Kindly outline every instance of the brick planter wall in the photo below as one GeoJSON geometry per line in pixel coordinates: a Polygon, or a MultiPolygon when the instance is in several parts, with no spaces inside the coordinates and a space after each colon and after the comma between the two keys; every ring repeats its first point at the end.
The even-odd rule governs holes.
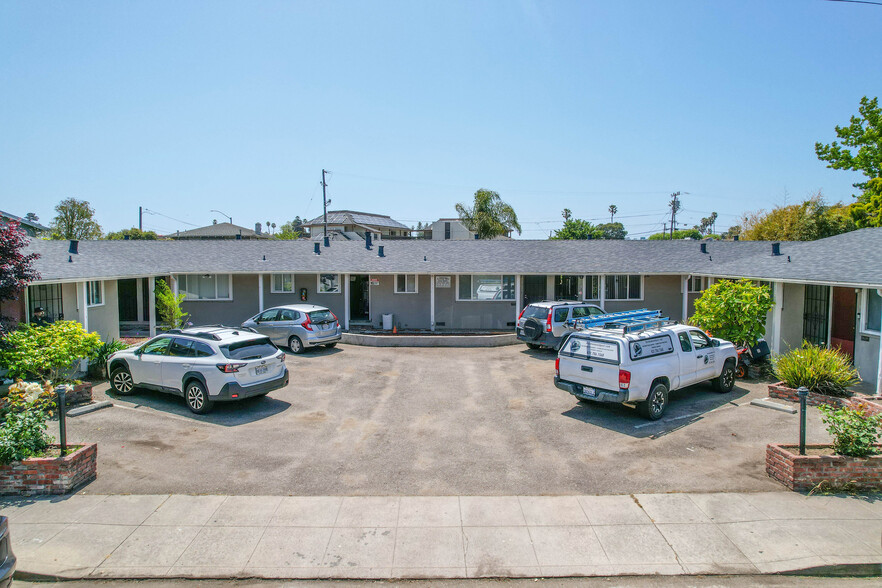
{"type": "MultiPolygon", "coordinates": [[[[806,401],[807,405],[812,406],[828,405],[834,408],[848,407],[859,408],[864,411],[868,417],[882,412],[882,398],[857,396],[845,397],[835,397],[809,392],[806,401]]],[[[769,385],[769,397],[776,398],[798,403],[799,397],[796,389],[787,387],[781,382],[769,385]]]]}
{"type": "Polygon", "coordinates": [[[69,384],[65,397],[67,406],[83,403],[88,403],[92,401],[92,391],[93,385],[89,382],[84,382],[71,386],[69,384]]]}
{"type": "MultiPolygon", "coordinates": [[[[877,491],[882,491],[882,455],[876,455],[864,458],[859,458],[840,456],[798,455],[798,446],[775,444],[768,444],[766,454],[766,470],[769,476],[777,480],[792,490],[799,491],[808,491],[825,481],[835,488],[853,484],[855,489],[877,491]]],[[[807,445],[806,448],[828,448],[830,445],[807,445]]],[[[881,451],[882,446],[877,446],[881,451]]]]}
{"type": "Polygon", "coordinates": [[[0,495],[20,495],[65,494],[86,483],[95,479],[97,475],[97,445],[93,443],[84,445],[63,457],[53,458],[32,458],[6,465],[0,465],[0,495]]]}

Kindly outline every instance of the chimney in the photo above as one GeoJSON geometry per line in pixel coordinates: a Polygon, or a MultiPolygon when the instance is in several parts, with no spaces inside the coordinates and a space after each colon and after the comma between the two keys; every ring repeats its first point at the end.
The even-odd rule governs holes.
{"type": "Polygon", "coordinates": [[[236,234],[235,238],[236,240],[240,240],[242,239],[242,235],[241,232],[237,234],[236,234]]]}
{"type": "Polygon", "coordinates": [[[262,226],[260,222],[256,222],[254,226],[255,233],[258,235],[262,235],[262,226]]]}
{"type": "Polygon", "coordinates": [[[69,245],[69,253],[72,254],[78,254],[78,240],[70,240],[69,245]]]}
{"type": "Polygon", "coordinates": [[[367,250],[370,250],[372,246],[372,237],[370,232],[366,232],[365,235],[365,245],[367,250]]]}
{"type": "Polygon", "coordinates": [[[741,240],[740,239],[739,235],[734,235],[733,238],[733,240],[737,242],[737,241],[741,240]]]}
{"type": "Polygon", "coordinates": [[[384,252],[384,247],[385,246],[382,245],[378,246],[378,256],[381,257],[385,257],[384,252]]]}
{"type": "Polygon", "coordinates": [[[780,256],[781,254],[780,247],[780,243],[778,242],[774,242],[776,243],[772,243],[772,255],[775,256],[780,256]]]}
{"type": "Polygon", "coordinates": [[[701,253],[707,254],[707,244],[705,243],[701,243],[700,246],[701,253]]]}
{"type": "Polygon", "coordinates": [[[330,246],[330,239],[328,235],[326,234],[323,239],[325,248],[330,246]]]}
{"type": "Polygon", "coordinates": [[[314,245],[314,252],[316,255],[320,255],[320,244],[319,242],[315,242],[314,245]]]}

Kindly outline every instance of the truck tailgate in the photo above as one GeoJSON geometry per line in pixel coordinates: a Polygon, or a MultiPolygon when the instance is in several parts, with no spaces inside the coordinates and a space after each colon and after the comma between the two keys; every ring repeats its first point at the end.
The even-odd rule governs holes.
{"type": "Polygon", "coordinates": [[[559,353],[560,360],[559,364],[560,378],[566,381],[578,383],[587,386],[609,390],[619,390],[619,344],[613,341],[588,338],[573,335],[569,338],[559,353]]]}

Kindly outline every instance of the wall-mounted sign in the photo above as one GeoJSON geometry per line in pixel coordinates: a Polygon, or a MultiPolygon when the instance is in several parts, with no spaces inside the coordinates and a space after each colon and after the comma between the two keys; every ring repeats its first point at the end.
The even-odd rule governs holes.
{"type": "Polygon", "coordinates": [[[435,276],[435,288],[451,288],[451,276],[435,276]]]}
{"type": "Polygon", "coordinates": [[[380,283],[378,278],[370,278],[370,285],[373,286],[378,286],[380,283]]]}

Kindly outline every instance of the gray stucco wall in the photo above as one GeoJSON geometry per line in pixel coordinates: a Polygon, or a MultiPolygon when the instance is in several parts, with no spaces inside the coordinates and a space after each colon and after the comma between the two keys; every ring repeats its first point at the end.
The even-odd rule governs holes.
{"type": "Polygon", "coordinates": [[[119,338],[119,316],[117,282],[116,280],[104,281],[104,304],[100,306],[95,306],[87,308],[89,331],[98,333],[101,337],[103,341],[107,341],[119,338]]]}
{"type": "Polygon", "coordinates": [[[258,307],[258,283],[256,274],[232,275],[232,301],[184,301],[181,308],[190,315],[189,320],[195,325],[220,324],[235,326],[257,313],[258,307]]]}
{"type": "Polygon", "coordinates": [[[430,289],[431,285],[430,276],[418,276],[417,293],[402,294],[394,292],[395,275],[372,275],[371,278],[379,281],[378,285],[370,286],[370,299],[371,321],[374,326],[381,326],[382,314],[389,313],[393,314],[394,323],[404,328],[430,328],[430,289]]]}
{"type": "Polygon", "coordinates": [[[62,301],[64,320],[74,320],[82,322],[80,312],[80,300],[82,296],[81,290],[82,288],[82,283],[66,283],[62,285],[62,301]]]}
{"type": "Polygon", "coordinates": [[[802,284],[785,283],[783,287],[782,325],[781,332],[781,345],[780,350],[782,354],[790,349],[800,347],[803,341],[803,319],[805,288],[802,284]]]}
{"type": "Polygon", "coordinates": [[[435,316],[436,324],[440,322],[446,323],[441,328],[468,329],[488,329],[511,330],[517,318],[515,301],[456,301],[456,291],[457,285],[456,276],[451,275],[451,288],[436,288],[436,311],[435,316]]]}
{"type": "Polygon", "coordinates": [[[603,308],[608,312],[617,312],[645,308],[653,310],[660,309],[664,315],[674,320],[682,320],[682,292],[681,283],[683,277],[676,275],[668,276],[645,276],[643,284],[643,301],[606,301],[603,308]]]}
{"type": "MultiPolygon", "coordinates": [[[[300,288],[307,288],[307,299],[305,303],[318,305],[327,307],[335,314],[342,323],[344,316],[345,303],[344,298],[345,276],[340,274],[340,294],[317,294],[317,274],[294,274],[294,293],[271,293],[271,286],[272,274],[264,274],[264,308],[282,305],[303,303],[300,298],[300,288]]],[[[258,275],[248,276],[255,284],[253,311],[246,319],[258,312],[257,281],[258,275]]]]}

